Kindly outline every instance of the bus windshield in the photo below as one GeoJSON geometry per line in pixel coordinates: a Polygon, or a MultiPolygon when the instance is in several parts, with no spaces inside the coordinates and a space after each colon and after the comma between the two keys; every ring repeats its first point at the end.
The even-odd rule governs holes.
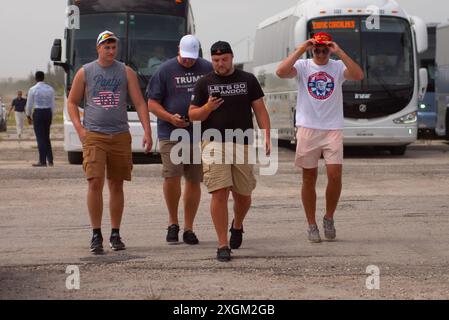
{"type": "Polygon", "coordinates": [[[367,17],[344,17],[342,18],[331,18],[319,19],[311,21],[309,27],[310,34],[316,33],[322,31],[331,33],[334,39],[347,54],[362,66],[366,74],[365,80],[361,82],[355,82],[349,81],[345,83],[344,90],[366,90],[373,91],[389,89],[390,90],[413,86],[414,72],[413,65],[413,52],[412,37],[409,24],[406,20],[392,17],[380,17],[380,29],[372,28],[367,21],[367,17]]]}
{"type": "Polygon", "coordinates": [[[106,29],[113,32],[121,39],[118,48],[117,60],[124,62],[136,71],[139,77],[142,89],[146,87],[149,79],[154,73],[162,62],[177,55],[178,45],[180,39],[186,32],[186,19],[181,17],[148,14],[104,13],[83,15],[82,14],[80,22],[82,28],[74,31],[68,45],[73,47],[72,56],[67,59],[72,62],[73,68],[70,77],[70,84],[76,71],[85,64],[91,62],[97,58],[96,46],[95,45],[97,36],[106,29]]]}
{"type": "MultiPolygon", "coordinates": [[[[164,16],[148,14],[130,14],[129,19],[128,59],[130,66],[138,72],[141,80],[153,76],[156,71],[161,64],[168,59],[177,56],[178,52],[178,45],[179,41],[186,32],[186,22],[184,18],[172,16],[164,16]]],[[[143,82],[142,86],[147,86],[143,82]]]]}
{"type": "Polygon", "coordinates": [[[365,81],[367,87],[374,90],[379,90],[385,87],[392,89],[398,89],[406,87],[413,88],[414,68],[412,39],[409,24],[404,20],[400,19],[383,17],[380,22],[380,29],[367,29],[366,19],[362,19],[362,41],[364,49],[363,53],[365,57],[364,61],[367,74],[365,81]]]}
{"type": "Polygon", "coordinates": [[[71,56],[67,58],[73,66],[72,72],[70,73],[69,82],[71,84],[74,74],[85,64],[97,59],[96,44],[97,36],[107,28],[110,31],[114,33],[120,40],[120,44],[118,48],[117,60],[125,61],[125,49],[123,44],[126,43],[126,14],[122,13],[99,13],[101,14],[82,15],[80,21],[81,29],[72,31],[72,38],[68,40],[68,45],[73,47],[72,51],[68,50],[68,52],[71,56]]]}
{"type": "Polygon", "coordinates": [[[309,35],[322,31],[331,33],[336,43],[352,58],[361,66],[365,73],[364,81],[346,81],[343,86],[345,118],[358,119],[370,119],[379,118],[394,114],[402,110],[408,106],[413,96],[414,88],[414,55],[411,29],[408,20],[394,17],[380,17],[380,28],[367,23],[367,17],[359,16],[351,17],[334,17],[312,20],[309,25],[309,35]]]}

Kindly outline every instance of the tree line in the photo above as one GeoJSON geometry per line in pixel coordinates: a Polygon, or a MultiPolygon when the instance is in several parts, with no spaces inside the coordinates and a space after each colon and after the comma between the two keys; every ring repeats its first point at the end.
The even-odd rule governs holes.
{"type": "MultiPolygon", "coordinates": [[[[5,80],[0,80],[0,96],[15,95],[17,91],[22,90],[25,96],[28,90],[35,84],[35,72],[30,72],[27,78],[23,79],[14,79],[11,77],[5,80]]],[[[64,89],[64,79],[65,73],[63,69],[59,67],[55,67],[50,63],[47,64],[47,70],[40,70],[45,72],[45,82],[52,86],[58,94],[62,94],[64,89]]]]}

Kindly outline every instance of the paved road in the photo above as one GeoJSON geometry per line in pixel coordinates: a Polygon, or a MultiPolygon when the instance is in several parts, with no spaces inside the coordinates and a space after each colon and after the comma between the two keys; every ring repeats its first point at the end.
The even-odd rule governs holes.
{"type": "MultiPolygon", "coordinates": [[[[62,149],[60,129],[55,134],[56,167],[46,169],[31,168],[37,152],[30,132],[26,142],[18,143],[11,132],[0,137],[0,299],[192,299],[436,299],[449,299],[449,182],[449,146],[441,142],[422,141],[412,146],[405,157],[393,157],[385,153],[369,151],[348,151],[345,169],[344,191],[337,215],[338,242],[313,245],[306,241],[306,222],[299,200],[300,174],[293,166],[294,152],[288,149],[280,149],[278,175],[260,178],[252,209],[245,224],[244,247],[233,254],[235,258],[229,265],[215,261],[216,239],[208,209],[210,196],[203,190],[203,199],[197,218],[196,231],[201,242],[200,247],[168,246],[164,243],[167,216],[161,191],[160,164],[135,166],[133,182],[126,185],[126,210],[122,234],[129,250],[119,253],[108,252],[102,256],[91,256],[88,252],[90,233],[85,205],[86,184],[80,167],[68,165],[62,149]],[[68,265],[76,265],[80,271],[80,290],[66,290],[66,270],[68,265]],[[372,264],[380,269],[380,290],[367,290],[367,269],[372,264]]],[[[321,216],[324,210],[325,175],[321,170],[318,187],[320,196],[318,207],[321,216]]],[[[105,234],[109,228],[109,219],[105,210],[105,234]]]]}

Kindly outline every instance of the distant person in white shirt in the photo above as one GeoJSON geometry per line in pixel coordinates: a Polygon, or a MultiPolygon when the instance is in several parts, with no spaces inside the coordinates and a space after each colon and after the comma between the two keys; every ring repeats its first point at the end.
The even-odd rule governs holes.
{"type": "Polygon", "coordinates": [[[151,76],[155,74],[161,64],[167,60],[166,53],[164,47],[160,46],[156,46],[153,51],[152,56],[149,60],[148,63],[148,71],[151,76]]]}
{"type": "Polygon", "coordinates": [[[309,242],[320,243],[321,239],[316,220],[316,186],[319,160],[323,154],[327,167],[328,183],[326,195],[326,214],[323,220],[323,225],[326,239],[332,241],[336,239],[336,231],[334,223],[334,216],[341,194],[342,186],[343,152],[343,134],[344,122],[342,85],[346,80],[361,81],[364,77],[364,73],[358,64],[351,59],[333,40],[331,35],[320,32],[297,48],[291,55],[282,62],[277,71],[277,75],[281,78],[297,78],[299,85],[296,124],[298,129],[297,138],[297,145],[296,166],[303,169],[302,201],[309,225],[309,242]],[[310,49],[313,53],[313,59],[299,59],[310,49]],[[331,54],[338,56],[340,61],[330,59],[331,54]]]}
{"type": "Polygon", "coordinates": [[[35,167],[46,167],[47,165],[54,166],[52,148],[50,138],[50,129],[53,116],[56,110],[55,101],[55,92],[53,88],[44,82],[45,76],[43,72],[39,71],[35,75],[36,85],[29,90],[26,108],[26,114],[30,123],[32,122],[33,124],[39,151],[39,162],[32,165],[35,167]]]}

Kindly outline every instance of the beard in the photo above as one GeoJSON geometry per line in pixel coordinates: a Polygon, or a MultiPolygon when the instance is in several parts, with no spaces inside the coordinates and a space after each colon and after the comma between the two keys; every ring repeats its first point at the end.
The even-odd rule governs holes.
{"type": "Polygon", "coordinates": [[[231,68],[221,67],[222,68],[218,68],[214,71],[219,75],[223,75],[221,76],[228,75],[232,70],[232,66],[231,68]]]}

